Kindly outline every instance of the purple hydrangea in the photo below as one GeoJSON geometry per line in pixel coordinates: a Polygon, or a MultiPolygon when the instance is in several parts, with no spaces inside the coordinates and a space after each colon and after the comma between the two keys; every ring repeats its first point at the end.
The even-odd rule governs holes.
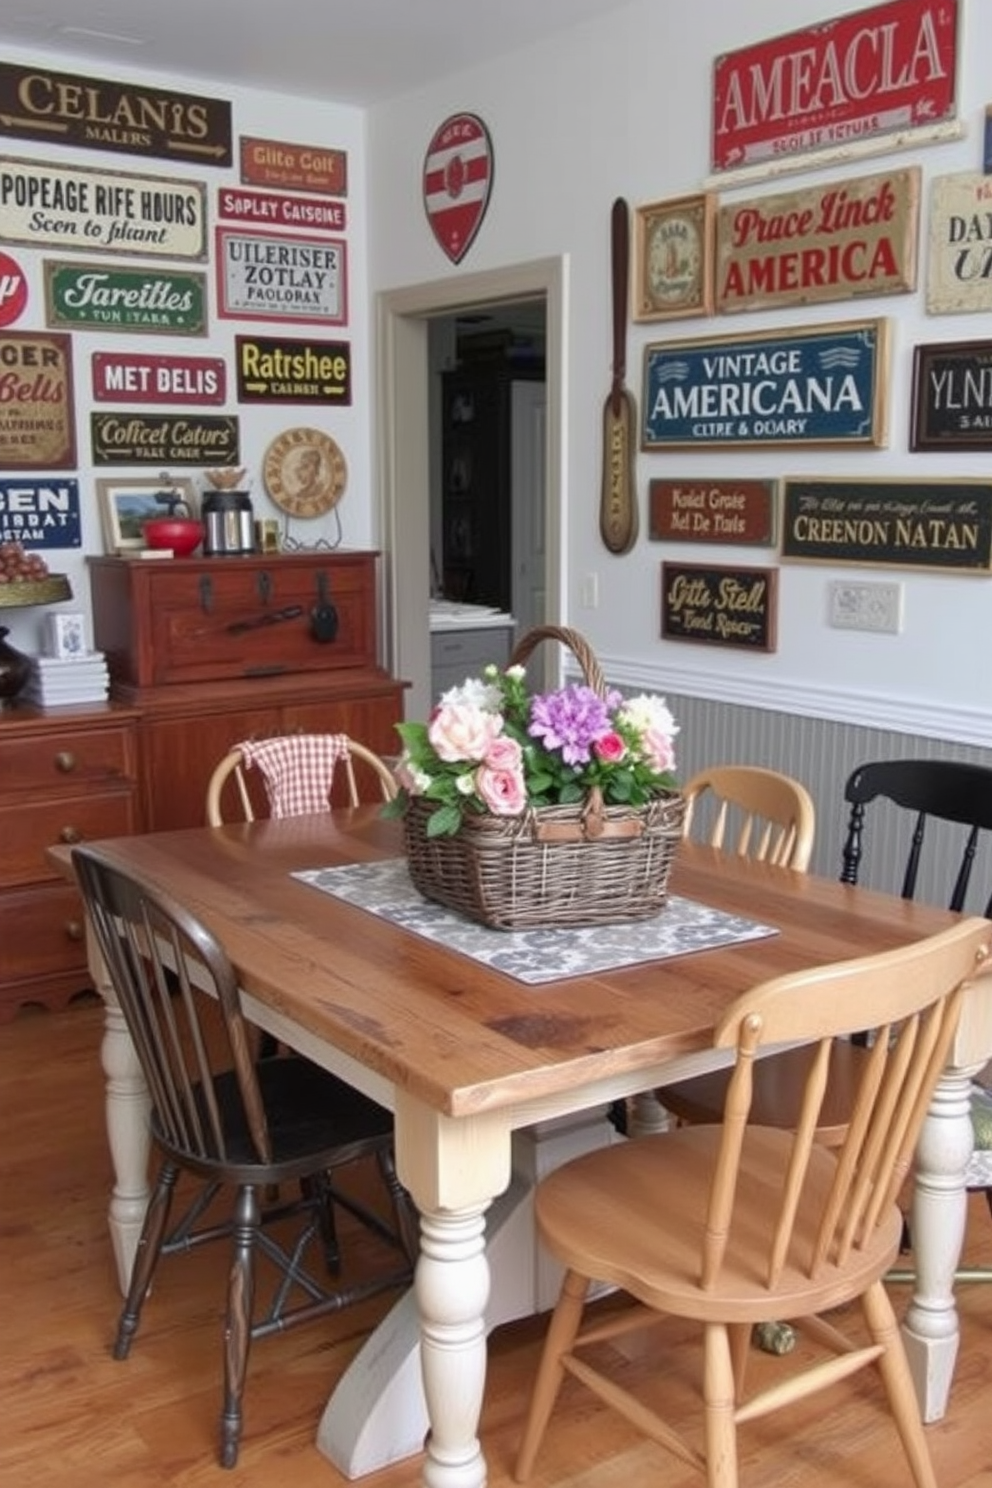
{"type": "Polygon", "coordinates": [[[550,752],[560,752],[563,761],[571,766],[590,762],[592,746],[595,740],[612,729],[609,699],[604,700],[589,686],[573,684],[555,692],[536,696],[532,700],[528,732],[550,752]]]}

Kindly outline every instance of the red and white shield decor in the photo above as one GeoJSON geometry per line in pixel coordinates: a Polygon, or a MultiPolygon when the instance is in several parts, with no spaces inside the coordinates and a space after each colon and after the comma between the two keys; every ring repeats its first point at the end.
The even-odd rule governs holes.
{"type": "Polygon", "coordinates": [[[28,294],[27,280],[18,262],[5,252],[0,252],[0,326],[9,326],[19,319],[27,304],[28,294]]]}
{"type": "Polygon", "coordinates": [[[448,118],[439,126],[429,143],[425,159],[423,179],[424,207],[433,233],[440,247],[453,263],[459,263],[476,237],[488,205],[494,172],[492,143],[486,126],[478,116],[470,113],[459,113],[448,118]]]}

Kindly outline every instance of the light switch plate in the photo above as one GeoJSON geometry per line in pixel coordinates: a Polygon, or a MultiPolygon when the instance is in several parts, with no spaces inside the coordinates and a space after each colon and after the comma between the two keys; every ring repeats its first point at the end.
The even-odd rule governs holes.
{"type": "Polygon", "coordinates": [[[859,582],[835,581],[830,585],[829,622],[832,627],[878,633],[899,634],[902,628],[903,584],[895,582],[859,582]]]}

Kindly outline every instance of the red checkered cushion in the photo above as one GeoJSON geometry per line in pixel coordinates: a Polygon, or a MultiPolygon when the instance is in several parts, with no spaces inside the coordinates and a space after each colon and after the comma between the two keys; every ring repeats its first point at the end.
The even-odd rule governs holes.
{"type": "Polygon", "coordinates": [[[236,745],[248,767],[256,767],[262,772],[272,817],[279,818],[330,810],[330,793],[336,764],[349,755],[347,736],[324,734],[299,734],[264,740],[243,742],[236,745]]]}

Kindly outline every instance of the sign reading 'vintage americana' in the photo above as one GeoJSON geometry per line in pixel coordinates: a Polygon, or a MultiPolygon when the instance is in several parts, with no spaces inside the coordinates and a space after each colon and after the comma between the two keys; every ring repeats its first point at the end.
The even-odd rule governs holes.
{"type": "Polygon", "coordinates": [[[288,237],[265,233],[243,233],[235,229],[217,228],[218,314],[226,318],[244,318],[264,320],[292,320],[311,323],[344,324],[347,320],[345,243],[331,239],[288,237]]]}
{"type": "Polygon", "coordinates": [[[851,480],[791,478],[784,482],[781,553],[783,558],[966,571],[988,572],[992,551],[992,482],[973,479],[920,481],[907,478],[851,480]]]}
{"type": "Polygon", "coordinates": [[[717,213],[716,244],[716,309],[723,313],[785,305],[840,300],[860,296],[907,292],[915,288],[920,169],[912,167],[724,205],[717,213]]]}
{"type": "Polygon", "coordinates": [[[855,443],[881,445],[885,440],[884,408],[886,325],[884,319],[826,325],[788,332],[765,331],[737,337],[727,336],[646,346],[642,402],[642,448],[855,443]]]}
{"type": "Polygon", "coordinates": [[[884,3],[716,57],[714,65],[712,136],[712,168],[719,172],[872,139],[954,117],[958,0],[890,0],[884,3]]]}
{"type": "Polygon", "coordinates": [[[200,272],[150,268],[107,267],[49,259],[44,264],[47,324],[57,327],[194,336],[206,334],[206,275],[200,272]]]}
{"type": "Polygon", "coordinates": [[[95,352],[92,358],[92,388],[94,401],[134,404],[223,404],[226,399],[226,365],[222,357],[160,356],[126,352],[95,352]]]}
{"type": "Polygon", "coordinates": [[[684,541],[744,545],[768,545],[774,540],[774,481],[755,479],[731,480],[653,479],[649,482],[649,537],[654,540],[684,541]]]}
{"type": "Polygon", "coordinates": [[[317,402],[347,405],[351,402],[351,369],[350,344],[346,342],[290,340],[237,336],[236,345],[238,402],[317,402]]]}
{"type": "Polygon", "coordinates": [[[662,593],[661,634],[665,639],[684,640],[771,653],[776,647],[777,599],[777,570],[768,568],[736,568],[695,564],[676,564],[662,563],[662,593]]]}
{"type": "Polygon", "coordinates": [[[934,314],[992,310],[992,177],[978,173],[964,173],[935,178],[931,183],[926,310],[934,314]]]}
{"type": "Polygon", "coordinates": [[[209,467],[238,464],[240,454],[239,423],[237,416],[214,415],[127,414],[109,412],[90,414],[93,464],[104,465],[156,464],[163,467],[175,464],[209,467]]]}
{"type": "Polygon", "coordinates": [[[992,450],[992,341],[919,345],[914,350],[910,447],[914,450],[992,450]]]}
{"type": "Polygon", "coordinates": [[[50,247],[145,257],[200,259],[206,258],[205,185],[194,181],[158,178],[117,171],[109,172],[0,157],[0,240],[36,248],[50,247]]]}
{"type": "Polygon", "coordinates": [[[77,548],[82,546],[78,480],[71,478],[44,477],[32,479],[20,477],[0,480],[0,543],[18,542],[25,548],[77,548]]]}
{"type": "Polygon", "coordinates": [[[76,452],[70,336],[40,332],[6,331],[0,335],[0,469],[50,468],[59,470],[76,467],[76,452]]]}

